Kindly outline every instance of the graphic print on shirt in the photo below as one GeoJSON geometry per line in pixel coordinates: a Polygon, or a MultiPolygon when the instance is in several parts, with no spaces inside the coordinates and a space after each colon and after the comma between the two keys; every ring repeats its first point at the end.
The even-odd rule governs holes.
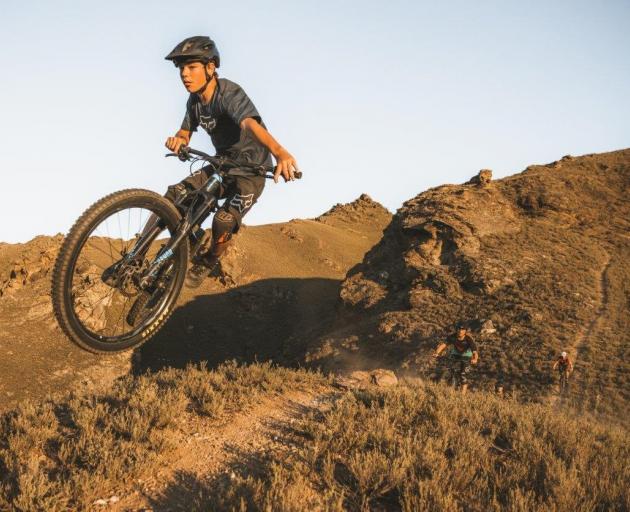
{"type": "Polygon", "coordinates": [[[199,117],[199,125],[203,128],[209,133],[215,128],[217,123],[216,119],[211,116],[201,115],[199,117]]]}
{"type": "Polygon", "coordinates": [[[253,199],[254,193],[245,195],[236,194],[230,201],[230,206],[231,206],[239,210],[240,213],[242,213],[250,207],[251,207],[253,203],[253,199]]]}

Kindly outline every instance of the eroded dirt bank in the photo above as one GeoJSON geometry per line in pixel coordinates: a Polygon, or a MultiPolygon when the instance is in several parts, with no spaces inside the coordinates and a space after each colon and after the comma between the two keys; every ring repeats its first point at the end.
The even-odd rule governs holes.
{"type": "Polygon", "coordinates": [[[294,359],[305,352],[304,339],[309,330],[321,330],[334,315],[339,285],[348,269],[359,262],[367,251],[380,240],[383,230],[391,220],[391,214],[367,196],[362,196],[354,202],[337,206],[316,219],[294,220],[287,223],[243,228],[225,262],[226,280],[210,279],[194,293],[184,289],[175,313],[161,333],[139,350],[114,356],[95,356],[77,348],[64,337],[53,318],[49,292],[50,274],[62,237],[39,237],[26,244],[0,244],[0,409],[4,409],[26,398],[40,398],[51,392],[73,389],[98,388],[129,372],[139,373],[168,366],[181,367],[204,360],[213,365],[232,358],[240,361],[294,359]]]}

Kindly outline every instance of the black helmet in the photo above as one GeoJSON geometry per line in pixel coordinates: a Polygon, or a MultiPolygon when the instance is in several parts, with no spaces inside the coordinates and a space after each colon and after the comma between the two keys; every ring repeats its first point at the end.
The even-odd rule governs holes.
{"type": "Polygon", "coordinates": [[[200,61],[206,64],[211,61],[214,61],[216,67],[220,67],[220,56],[215,44],[208,36],[195,36],[186,39],[179,43],[165,58],[173,62],[176,67],[182,63],[188,61],[200,61]]]}
{"type": "Polygon", "coordinates": [[[457,322],[455,327],[457,331],[464,329],[462,330],[467,330],[467,325],[463,322],[457,322]]]}

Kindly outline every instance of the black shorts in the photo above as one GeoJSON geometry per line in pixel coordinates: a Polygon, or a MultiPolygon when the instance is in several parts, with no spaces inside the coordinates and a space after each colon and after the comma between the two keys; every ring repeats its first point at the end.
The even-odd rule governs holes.
{"type": "MultiPolygon", "coordinates": [[[[221,187],[220,198],[226,200],[220,208],[232,213],[237,222],[236,232],[240,228],[243,216],[248,212],[257,201],[263,191],[265,184],[265,176],[228,176],[224,181],[221,187]]],[[[206,166],[175,185],[169,186],[165,196],[169,200],[174,203],[179,196],[202,187],[209,177],[212,172],[211,166],[206,166]]]]}
{"type": "Polygon", "coordinates": [[[449,356],[449,368],[451,379],[454,379],[458,381],[462,384],[468,384],[468,375],[472,369],[471,364],[471,358],[466,358],[453,356],[449,356]]]}

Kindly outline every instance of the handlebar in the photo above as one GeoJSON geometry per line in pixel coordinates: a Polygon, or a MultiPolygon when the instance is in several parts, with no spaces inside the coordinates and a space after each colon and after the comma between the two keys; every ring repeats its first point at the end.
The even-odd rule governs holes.
{"type": "MultiPolygon", "coordinates": [[[[276,167],[264,165],[251,165],[239,163],[231,160],[225,157],[207,155],[207,153],[185,146],[181,146],[178,153],[168,153],[164,156],[169,157],[177,156],[181,162],[189,161],[192,155],[199,158],[219,167],[223,167],[227,166],[231,169],[246,168],[259,171],[261,175],[265,175],[266,178],[273,178],[276,168],[276,167]],[[269,172],[272,176],[268,175],[269,172]]],[[[302,171],[295,171],[294,175],[296,179],[302,179],[302,171]]]]}

